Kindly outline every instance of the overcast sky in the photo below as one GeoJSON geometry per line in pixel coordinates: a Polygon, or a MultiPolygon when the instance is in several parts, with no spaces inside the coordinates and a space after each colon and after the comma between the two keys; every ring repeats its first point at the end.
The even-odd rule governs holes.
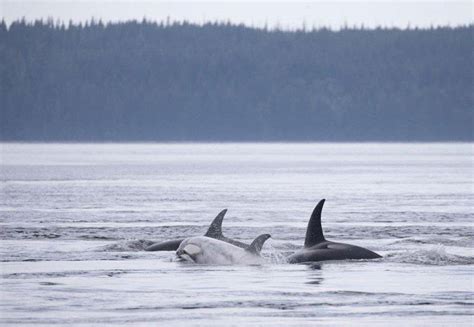
{"type": "Polygon", "coordinates": [[[226,0],[206,2],[196,0],[186,1],[138,1],[82,0],[76,1],[54,0],[44,1],[0,0],[0,15],[8,22],[24,17],[28,20],[51,17],[55,19],[78,22],[88,20],[93,17],[105,21],[120,21],[145,18],[160,21],[169,17],[173,20],[187,20],[198,24],[209,21],[230,21],[234,23],[243,23],[250,26],[263,27],[266,23],[270,27],[278,26],[287,29],[294,29],[302,26],[313,27],[328,26],[336,29],[344,24],[371,27],[380,26],[395,26],[404,28],[408,25],[423,27],[442,25],[451,25],[472,24],[473,6],[471,1],[382,1],[359,1],[355,0],[343,1],[308,1],[304,2],[274,1],[232,1],[226,0]]]}

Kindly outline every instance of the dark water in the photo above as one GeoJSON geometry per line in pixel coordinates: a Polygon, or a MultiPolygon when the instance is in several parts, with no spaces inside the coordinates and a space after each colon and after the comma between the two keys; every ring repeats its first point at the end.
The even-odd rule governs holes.
{"type": "Polygon", "coordinates": [[[473,325],[474,309],[473,144],[72,144],[1,144],[0,248],[1,252],[0,324],[85,325],[266,325],[411,325],[473,325]],[[146,252],[142,249],[153,241],[203,234],[211,220],[223,208],[229,209],[224,222],[224,231],[227,236],[248,242],[260,233],[271,233],[273,238],[264,245],[265,266],[197,266],[175,262],[173,253],[146,252]],[[323,228],[328,239],[360,245],[384,255],[383,259],[371,261],[332,262],[310,265],[288,265],[283,256],[301,247],[310,213],[320,198],[327,198],[323,214],[323,228]]]}

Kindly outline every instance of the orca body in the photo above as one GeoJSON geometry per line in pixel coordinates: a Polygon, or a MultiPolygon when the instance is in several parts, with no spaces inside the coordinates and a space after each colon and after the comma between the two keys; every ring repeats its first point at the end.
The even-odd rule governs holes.
{"type": "MultiPolygon", "coordinates": [[[[205,235],[207,237],[223,241],[231,244],[241,248],[245,248],[250,245],[243,243],[236,240],[225,237],[222,232],[222,225],[223,219],[228,209],[224,209],[215,217],[205,235]]],[[[176,251],[181,243],[185,239],[177,239],[173,240],[165,241],[153,244],[145,249],[145,251],[176,251]]]]}
{"type": "Polygon", "coordinates": [[[327,241],[324,237],[321,224],[321,213],[325,200],[323,199],[316,206],[312,214],[308,224],[304,246],[305,247],[286,258],[289,263],[318,262],[316,261],[336,260],[359,259],[370,259],[381,258],[381,256],[374,252],[358,246],[342,243],[327,241]]]}
{"type": "Polygon", "coordinates": [[[155,243],[145,248],[145,251],[176,251],[176,250],[184,239],[174,239],[176,240],[172,240],[155,243]]]}
{"type": "Polygon", "coordinates": [[[271,236],[268,234],[262,234],[255,239],[251,244],[244,249],[226,242],[205,236],[192,237],[184,240],[180,245],[176,253],[177,257],[183,261],[185,261],[199,264],[220,265],[229,265],[233,264],[250,265],[263,264],[264,260],[259,255],[264,242],[271,236]]]}

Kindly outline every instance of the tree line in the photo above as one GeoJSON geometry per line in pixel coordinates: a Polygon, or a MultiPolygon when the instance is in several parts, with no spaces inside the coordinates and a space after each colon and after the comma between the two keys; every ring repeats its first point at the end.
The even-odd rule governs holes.
{"type": "Polygon", "coordinates": [[[326,28],[290,31],[259,29],[225,23],[191,24],[184,22],[177,23],[131,22],[105,24],[94,21],[84,24],[15,21],[8,27],[3,20],[0,25],[0,74],[1,140],[31,141],[361,141],[456,141],[473,139],[473,26],[416,29],[379,28],[375,29],[347,28],[335,31],[326,28]]]}

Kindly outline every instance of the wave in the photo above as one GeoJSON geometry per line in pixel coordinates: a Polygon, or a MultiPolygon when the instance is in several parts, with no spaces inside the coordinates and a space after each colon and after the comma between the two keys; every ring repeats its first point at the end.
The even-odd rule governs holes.
{"type": "Polygon", "coordinates": [[[143,251],[149,246],[155,243],[155,241],[147,240],[132,240],[128,241],[124,241],[118,242],[100,247],[98,251],[111,252],[134,252],[143,251]]]}
{"type": "Polygon", "coordinates": [[[470,237],[459,237],[453,238],[433,235],[428,237],[417,237],[405,238],[391,243],[395,245],[412,244],[428,244],[439,245],[439,244],[452,246],[469,247],[473,247],[474,243],[473,239],[470,237]]]}
{"type": "Polygon", "coordinates": [[[441,266],[448,265],[470,265],[474,264],[474,257],[469,257],[452,254],[447,252],[443,245],[436,245],[430,247],[426,249],[412,250],[407,250],[399,252],[390,253],[385,256],[385,260],[396,262],[429,265],[437,265],[441,266]]]}

